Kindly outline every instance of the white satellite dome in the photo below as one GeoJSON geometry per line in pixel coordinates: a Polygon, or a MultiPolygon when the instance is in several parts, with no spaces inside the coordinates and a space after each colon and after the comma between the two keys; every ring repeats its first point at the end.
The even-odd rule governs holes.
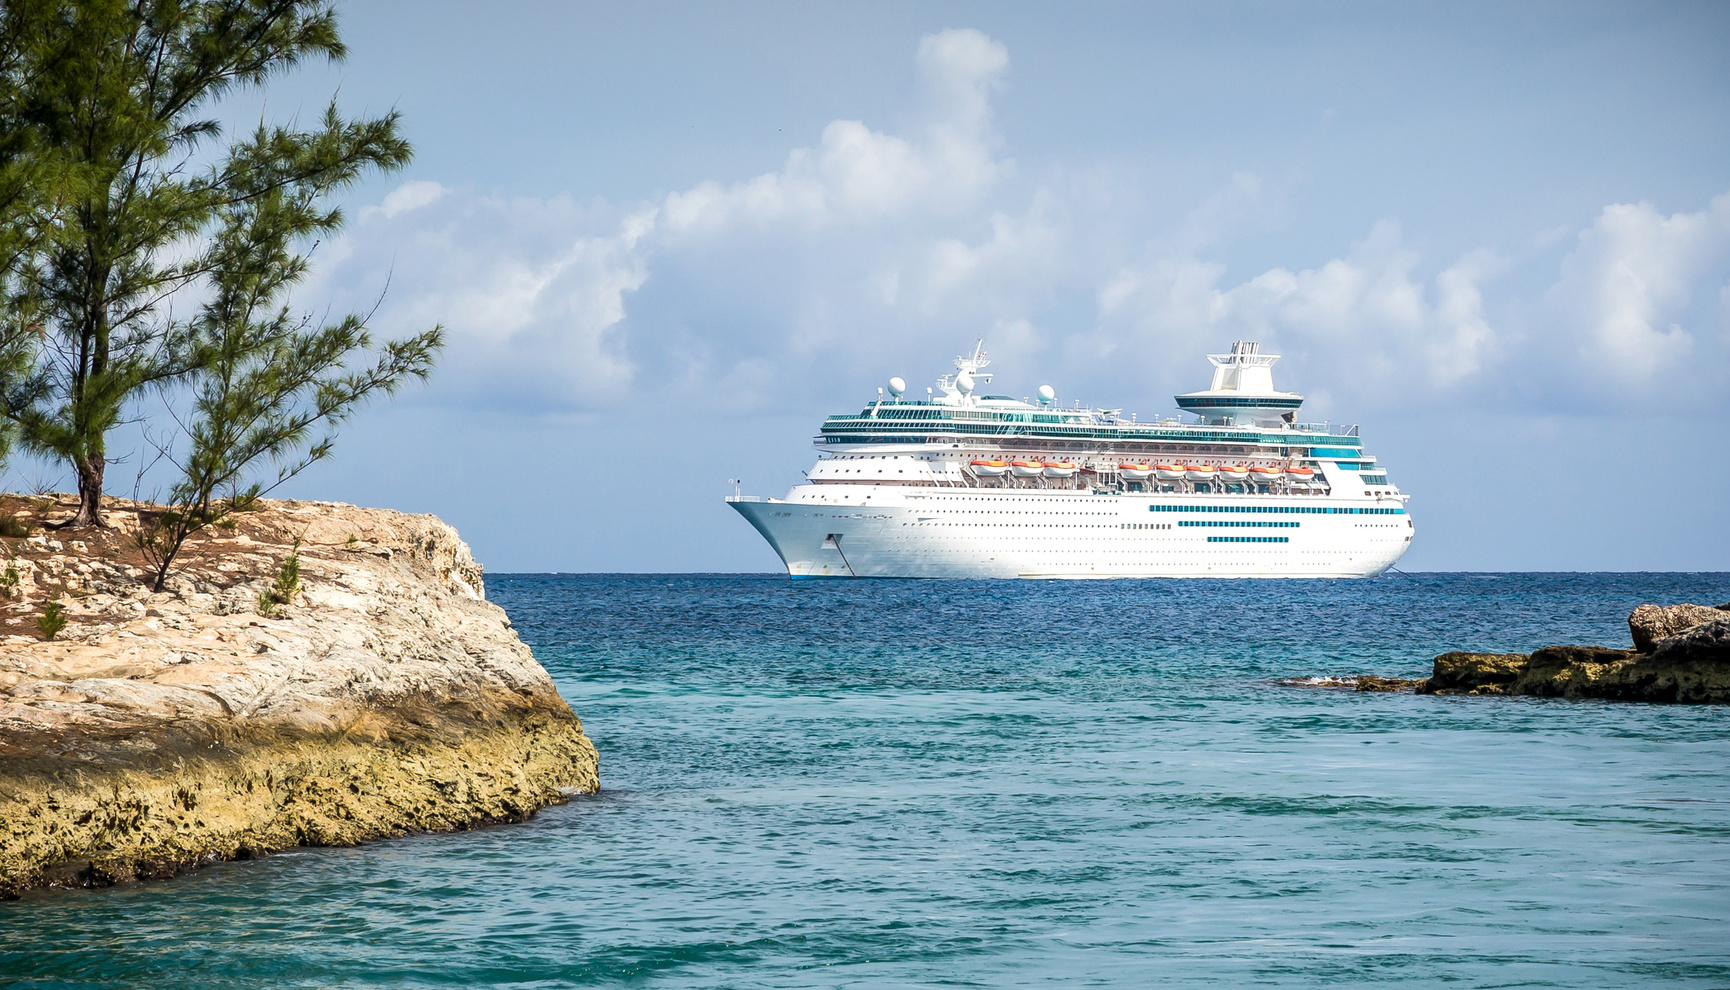
{"type": "Polygon", "coordinates": [[[887,384],[888,392],[893,396],[898,398],[905,392],[906,384],[904,380],[900,377],[896,376],[889,379],[887,384]]]}
{"type": "Polygon", "coordinates": [[[1055,399],[1055,391],[1053,387],[1049,385],[1040,385],[1037,391],[1038,398],[1042,404],[1048,404],[1055,399]]]}
{"type": "Polygon", "coordinates": [[[956,388],[964,395],[970,394],[974,389],[975,385],[975,381],[971,374],[964,372],[957,376],[955,383],[956,388]]]}

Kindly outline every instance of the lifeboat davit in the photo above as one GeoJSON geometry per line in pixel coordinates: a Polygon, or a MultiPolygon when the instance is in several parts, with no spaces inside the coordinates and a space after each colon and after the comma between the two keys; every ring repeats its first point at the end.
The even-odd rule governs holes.
{"type": "Polygon", "coordinates": [[[1043,465],[1043,473],[1045,477],[1057,479],[1073,477],[1078,469],[1076,464],[1068,462],[1048,462],[1043,465]]]}
{"type": "Polygon", "coordinates": [[[1205,465],[1190,465],[1185,468],[1187,478],[1191,481],[1204,482],[1212,481],[1216,476],[1215,468],[1205,465]]]}
{"type": "Polygon", "coordinates": [[[1306,482],[1312,480],[1316,475],[1316,471],[1310,468],[1293,466],[1285,469],[1285,475],[1296,481],[1306,482]]]}
{"type": "Polygon", "coordinates": [[[1021,478],[1033,478],[1041,476],[1044,465],[1038,461],[1026,461],[1018,460],[1011,463],[1011,470],[1014,476],[1021,478]]]}
{"type": "Polygon", "coordinates": [[[1186,470],[1182,465],[1168,464],[1157,464],[1155,469],[1158,479],[1162,481],[1180,481],[1186,477],[1186,470]]]}
{"type": "Polygon", "coordinates": [[[1121,475],[1124,479],[1132,481],[1144,481],[1154,473],[1154,467],[1144,464],[1119,464],[1118,468],[1121,475]]]}
{"type": "Polygon", "coordinates": [[[973,460],[970,466],[972,471],[976,476],[987,477],[999,477],[1009,472],[1009,466],[1007,462],[1000,460],[973,460]]]}
{"type": "Polygon", "coordinates": [[[1248,470],[1241,466],[1222,466],[1218,467],[1218,476],[1223,480],[1231,482],[1242,482],[1247,480],[1249,476],[1248,470]]]}

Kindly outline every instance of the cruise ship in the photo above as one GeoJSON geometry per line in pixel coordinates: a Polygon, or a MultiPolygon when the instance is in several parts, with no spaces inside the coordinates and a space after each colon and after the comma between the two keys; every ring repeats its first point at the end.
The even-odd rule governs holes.
{"type": "Polygon", "coordinates": [[[783,499],[735,494],[726,500],[768,541],[794,578],[1336,578],[1377,576],[1396,564],[1415,533],[1403,493],[1362,445],[1357,427],[1296,422],[1303,396],[1274,389],[1272,369],[1279,356],[1261,353],[1257,342],[1235,342],[1227,354],[1208,355],[1214,373],[1208,389],[1175,396],[1177,409],[1194,420],[1139,421],[1117,409],[1063,407],[1045,384],[1028,400],[986,393],[988,360],[981,343],[921,398],[911,398],[898,376],[858,413],[829,416],[815,439],[818,462],[783,499]]]}

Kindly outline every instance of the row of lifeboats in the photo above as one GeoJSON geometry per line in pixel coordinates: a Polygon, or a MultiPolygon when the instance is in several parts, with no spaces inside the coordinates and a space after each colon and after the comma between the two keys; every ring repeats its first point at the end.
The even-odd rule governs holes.
{"type": "Polygon", "coordinates": [[[1073,477],[1079,469],[1076,464],[1069,462],[1060,462],[985,460],[973,460],[970,466],[975,475],[983,477],[998,477],[1009,475],[1019,478],[1033,478],[1040,477],[1060,479],[1073,477]]]}
{"type": "MultiPolygon", "coordinates": [[[[1303,482],[1312,480],[1317,474],[1313,469],[1295,466],[1290,467],[1225,465],[1221,466],[1173,464],[1119,464],[1117,470],[1126,481],[1143,481],[1153,478],[1165,482],[1188,481],[1205,483],[1213,481],[1273,483],[1282,480],[1303,482]]],[[[1044,462],[1033,460],[1018,460],[976,459],[969,464],[973,474],[982,477],[999,477],[1010,475],[1019,478],[1041,477],[1059,479],[1072,477],[1080,470],[1076,464],[1069,462],[1044,462]]]]}
{"type": "Polygon", "coordinates": [[[1298,466],[1293,467],[1225,465],[1218,466],[1171,464],[1119,464],[1118,469],[1124,479],[1132,481],[1144,481],[1151,477],[1161,481],[1173,482],[1177,481],[1208,482],[1216,480],[1236,483],[1250,481],[1261,483],[1273,483],[1281,480],[1310,481],[1316,476],[1316,470],[1298,466]]]}

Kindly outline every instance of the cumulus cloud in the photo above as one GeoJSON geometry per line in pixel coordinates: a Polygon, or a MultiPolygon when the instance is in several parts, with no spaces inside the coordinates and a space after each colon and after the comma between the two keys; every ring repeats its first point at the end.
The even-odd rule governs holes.
{"type": "Polygon", "coordinates": [[[923,97],[904,133],[889,133],[857,120],[834,120],[773,171],[742,179],[714,178],[631,205],[485,197],[422,179],[405,183],[362,212],[349,235],[324,250],[320,290],[341,306],[364,309],[388,281],[383,330],[446,323],[454,339],[439,385],[442,395],[473,403],[581,410],[625,396],[696,399],[719,411],[778,403],[802,389],[834,402],[837,376],[886,369],[911,375],[985,334],[1002,370],[1069,380],[1068,394],[1095,386],[1116,405],[1126,391],[1149,397],[1194,387],[1207,371],[1199,356],[1237,339],[1256,339],[1287,354],[1286,378],[1316,395],[1349,396],[1352,406],[1433,404],[1440,398],[1487,394],[1493,381],[1566,351],[1553,375],[1593,376],[1616,387],[1594,395],[1636,397],[1655,380],[1701,372],[1730,345],[1730,194],[1697,213],[1662,214],[1647,204],[1608,206],[1585,230],[1534,234],[1545,245],[1575,241],[1558,269],[1532,272],[1490,246],[1426,260],[1390,218],[1324,262],[1228,277],[1224,250],[1278,210],[1257,175],[1235,174],[1168,229],[1139,229],[1122,204],[1150,200],[1145,176],[1081,164],[1021,177],[992,120],[1010,65],[1004,45],[974,30],[950,30],[922,38],[915,56],[923,97]]]}
{"type": "Polygon", "coordinates": [[[1404,245],[1399,224],[1383,220],[1345,256],[1306,270],[1274,268],[1233,286],[1223,285],[1224,266],[1178,249],[1120,271],[1100,289],[1099,304],[1105,333],[1133,339],[1136,349],[1188,354],[1235,339],[1255,339],[1297,354],[1311,371],[1327,371],[1360,396],[1381,399],[1451,385],[1480,370],[1497,337],[1484,312],[1481,285],[1504,267],[1495,254],[1475,250],[1428,281],[1418,275],[1420,255],[1404,245]]]}
{"type": "Polygon", "coordinates": [[[1602,376],[1641,386],[1687,359],[1695,348],[1695,336],[1684,324],[1691,317],[1710,322],[1712,313],[1695,311],[1694,304],[1722,278],[1730,248],[1730,192],[1716,197],[1704,211],[1664,215],[1648,203],[1607,205],[1592,225],[1579,233],[1575,248],[1562,264],[1560,279],[1549,294],[1549,301],[1564,318],[1577,322],[1581,329],[1573,349],[1602,376]]]}
{"type": "Polygon", "coordinates": [[[997,140],[991,128],[990,97],[1008,66],[1007,49],[975,30],[950,30],[922,39],[917,58],[926,88],[930,118],[921,141],[871,130],[859,120],[835,120],[826,126],[816,147],[792,150],[781,170],[731,184],[711,180],[666,197],[662,218],[665,236],[716,234],[743,224],[758,227],[786,223],[813,230],[839,224],[861,224],[901,216],[914,209],[954,213],[979,200],[1006,166],[992,157],[997,140]]]}

